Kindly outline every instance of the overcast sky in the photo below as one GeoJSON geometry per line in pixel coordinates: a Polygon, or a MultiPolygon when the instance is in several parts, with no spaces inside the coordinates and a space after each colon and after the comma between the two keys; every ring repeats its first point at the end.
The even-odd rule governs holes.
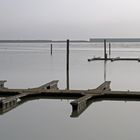
{"type": "Polygon", "coordinates": [[[140,37],[140,0],[0,0],[0,39],[65,39],[69,38],[70,39],[88,39],[92,37],[140,37]]]}

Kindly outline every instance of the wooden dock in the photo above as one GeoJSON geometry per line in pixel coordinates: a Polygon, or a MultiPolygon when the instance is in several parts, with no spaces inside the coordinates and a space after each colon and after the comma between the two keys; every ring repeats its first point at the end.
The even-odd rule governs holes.
{"type": "Polygon", "coordinates": [[[136,61],[140,62],[140,58],[136,58],[122,57],[123,58],[119,57],[114,57],[116,58],[111,57],[111,43],[109,42],[109,46],[108,51],[109,49],[109,54],[108,56],[107,49],[107,41],[108,41],[110,40],[108,39],[101,39],[101,40],[104,44],[104,57],[95,57],[88,59],[89,63],[91,61],[112,61],[110,62],[117,61],[136,61]]]}
{"type": "Polygon", "coordinates": [[[136,61],[140,62],[140,58],[122,58],[118,57],[114,58],[103,58],[99,57],[95,57],[87,60],[90,62],[91,61],[112,61],[110,62],[117,61],[136,61]]]}
{"type": "Polygon", "coordinates": [[[110,84],[111,83],[110,81],[106,81],[95,89],[81,90],[59,90],[57,86],[58,80],[55,80],[43,85],[36,88],[20,89],[9,89],[4,87],[0,88],[0,96],[4,98],[1,98],[0,101],[0,114],[1,114],[5,113],[22,104],[28,101],[32,100],[45,98],[46,99],[76,99],[70,103],[72,106],[72,112],[71,117],[77,117],[92,103],[97,101],[106,100],[140,100],[140,91],[111,91],[110,84]]]}

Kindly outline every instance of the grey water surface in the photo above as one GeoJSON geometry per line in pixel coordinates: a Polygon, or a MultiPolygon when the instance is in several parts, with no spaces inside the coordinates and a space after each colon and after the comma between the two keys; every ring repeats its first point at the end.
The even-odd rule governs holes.
{"type": "MultiPolygon", "coordinates": [[[[59,99],[38,99],[27,102],[8,112],[0,116],[0,139],[3,140],[46,140],[69,140],[73,139],[78,140],[113,140],[121,139],[126,140],[139,139],[140,123],[139,119],[140,117],[140,101],[105,101],[93,102],[79,117],[75,118],[70,117],[72,110],[70,103],[71,100],[59,99]]],[[[66,44],[62,43],[58,43],[53,44],[53,55],[50,54],[50,43],[22,44],[17,43],[13,44],[0,44],[0,80],[7,80],[6,87],[11,88],[29,88],[38,86],[52,80],[59,80],[59,89],[65,89],[66,87],[66,44]]],[[[140,63],[136,61],[131,62],[129,61],[120,61],[112,62],[108,61],[105,65],[103,61],[88,62],[87,59],[96,56],[103,56],[103,43],[88,43],[84,44],[76,43],[72,43],[70,46],[70,89],[90,89],[95,88],[107,80],[111,81],[111,90],[129,90],[140,91],[140,63]]],[[[114,43],[112,46],[112,57],[140,57],[140,43],[114,43]]]]}

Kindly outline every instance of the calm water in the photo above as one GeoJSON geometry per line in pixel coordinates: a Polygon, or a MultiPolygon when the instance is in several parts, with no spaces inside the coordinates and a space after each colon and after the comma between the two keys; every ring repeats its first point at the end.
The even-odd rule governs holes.
{"type": "MultiPolygon", "coordinates": [[[[132,102],[124,101],[104,101],[92,103],[78,118],[72,118],[70,117],[72,110],[70,103],[71,100],[53,99],[40,99],[29,101],[6,113],[0,116],[0,138],[3,140],[39,140],[69,140],[73,139],[78,140],[113,140],[121,139],[126,140],[139,139],[140,121],[139,122],[140,115],[140,102],[130,101],[132,102]]],[[[50,44],[0,44],[0,79],[7,79],[6,87],[11,88],[24,88],[35,87],[50,81],[53,80],[59,80],[59,88],[65,89],[66,85],[66,75],[65,71],[66,67],[65,54],[65,44],[53,44],[53,56],[50,55],[50,44]]],[[[95,88],[106,80],[110,80],[112,90],[140,90],[140,63],[127,61],[123,62],[120,61],[116,62],[109,62],[105,65],[103,61],[88,62],[87,59],[96,56],[103,56],[103,44],[71,44],[70,53],[70,89],[86,89],[95,88]]],[[[120,56],[125,57],[140,57],[140,43],[127,43],[121,44],[117,43],[112,45],[112,57],[120,56]]]]}

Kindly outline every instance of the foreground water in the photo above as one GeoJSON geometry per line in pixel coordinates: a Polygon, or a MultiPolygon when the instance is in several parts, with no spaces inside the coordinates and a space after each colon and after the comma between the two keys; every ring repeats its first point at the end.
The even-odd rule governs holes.
{"type": "MultiPolygon", "coordinates": [[[[0,116],[0,138],[3,140],[21,140],[30,139],[37,140],[39,139],[44,140],[48,139],[57,140],[55,139],[68,140],[73,139],[82,140],[101,139],[99,140],[110,139],[108,140],[117,139],[139,139],[139,133],[140,124],[139,120],[140,114],[139,110],[140,106],[140,102],[130,101],[132,102],[124,101],[105,101],[92,103],[78,118],[72,118],[70,117],[72,110],[70,104],[70,100],[61,100],[41,99],[27,102],[10,111],[0,116]]],[[[65,44],[53,44],[53,56],[50,55],[50,44],[0,44],[0,79],[5,79],[8,81],[5,85],[9,88],[22,88],[35,87],[50,81],[53,80],[59,80],[59,88],[65,89],[66,85],[66,75],[65,71],[66,67],[65,54],[65,44]]],[[[127,61],[123,62],[108,62],[105,65],[103,61],[89,62],[86,60],[95,56],[103,56],[102,44],[71,44],[70,53],[70,89],[84,89],[95,88],[106,80],[111,80],[111,88],[114,90],[136,90],[140,91],[140,78],[139,74],[140,68],[140,63],[127,61]]],[[[140,44],[132,43],[126,44],[112,44],[112,57],[120,56],[125,57],[140,57],[140,44]]]]}

